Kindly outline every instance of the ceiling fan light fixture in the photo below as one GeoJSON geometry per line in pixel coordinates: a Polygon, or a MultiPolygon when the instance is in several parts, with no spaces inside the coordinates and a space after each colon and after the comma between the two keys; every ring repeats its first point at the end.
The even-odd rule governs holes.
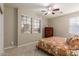
{"type": "Polygon", "coordinates": [[[48,11],[48,14],[51,14],[52,11],[48,11]]]}

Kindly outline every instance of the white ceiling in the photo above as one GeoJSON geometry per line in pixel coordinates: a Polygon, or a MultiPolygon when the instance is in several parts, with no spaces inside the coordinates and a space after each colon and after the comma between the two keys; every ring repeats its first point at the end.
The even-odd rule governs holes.
{"type": "MultiPolygon", "coordinates": [[[[79,3],[54,3],[58,5],[63,13],[62,14],[58,14],[60,13],[54,15],[50,14],[44,17],[48,17],[48,18],[52,17],[56,17],[61,15],[68,14],[74,12],[79,11],[79,3]]],[[[46,3],[7,3],[9,4],[5,4],[5,5],[16,8],[25,8],[33,10],[37,12],[38,14],[43,15],[41,11],[41,9],[45,8],[47,6],[43,5],[46,3]]]]}

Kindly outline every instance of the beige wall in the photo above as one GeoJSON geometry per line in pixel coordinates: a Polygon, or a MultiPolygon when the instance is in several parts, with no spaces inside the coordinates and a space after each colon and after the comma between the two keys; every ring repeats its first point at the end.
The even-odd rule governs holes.
{"type": "Polygon", "coordinates": [[[49,19],[48,22],[49,26],[52,26],[54,29],[54,35],[57,36],[70,37],[74,35],[69,34],[69,19],[72,17],[79,16],[79,12],[74,12],[76,13],[73,13],[65,15],[58,17],[49,19]]]}
{"type": "Polygon", "coordinates": [[[9,7],[5,6],[4,7],[4,47],[6,48],[15,46],[14,45],[14,43],[16,39],[16,25],[15,12],[14,8],[9,7]]]}
{"type": "MultiPolygon", "coordinates": [[[[4,31],[3,25],[4,27],[3,23],[4,25],[4,17],[3,19],[4,16],[5,15],[0,13],[0,54],[3,50],[4,45],[3,47],[4,43],[3,40],[4,42],[4,32],[3,29],[4,31]]],[[[3,12],[4,10],[3,3],[2,5],[0,2],[0,6],[2,9],[3,12]]]]}
{"type": "MultiPolygon", "coordinates": [[[[33,10],[29,10],[24,8],[25,9],[21,8],[18,8],[18,43],[19,45],[26,44],[32,42],[33,42],[40,39],[41,37],[42,39],[42,32],[37,34],[31,33],[33,34],[21,33],[21,24],[20,26],[21,22],[21,15],[24,15],[32,17],[38,17],[38,16],[33,10]]],[[[44,17],[42,20],[42,26],[41,24],[42,28],[42,29],[47,25],[47,21],[44,17]]],[[[40,17],[41,17],[41,16],[40,15],[40,17]]]]}
{"type": "MultiPolygon", "coordinates": [[[[24,15],[34,17],[38,17],[37,13],[36,13],[32,10],[28,10],[24,8],[18,8],[18,12],[16,16],[16,12],[15,8],[9,7],[5,5],[4,8],[5,6],[4,11],[4,30],[5,28],[4,33],[4,47],[7,48],[12,47],[15,45],[13,44],[11,43],[15,43],[16,44],[17,41],[18,45],[26,44],[40,39],[41,38],[42,38],[43,31],[40,32],[42,33],[36,34],[35,34],[31,33],[33,34],[21,33],[21,25],[20,27],[21,21],[21,17],[19,16],[24,15]],[[17,37],[17,35],[18,35],[18,36],[17,37]]],[[[47,20],[43,17],[41,26],[43,27],[40,29],[44,30],[43,29],[47,24],[47,20]]],[[[41,17],[41,16],[40,15],[40,17],[41,17]]]]}

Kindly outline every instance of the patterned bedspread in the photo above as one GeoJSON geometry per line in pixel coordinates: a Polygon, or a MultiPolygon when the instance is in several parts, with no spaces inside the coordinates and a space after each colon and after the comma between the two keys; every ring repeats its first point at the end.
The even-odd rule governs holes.
{"type": "Polygon", "coordinates": [[[37,44],[37,48],[39,48],[43,50],[52,55],[59,56],[71,56],[69,55],[73,56],[71,55],[76,55],[75,52],[75,51],[69,49],[69,47],[66,43],[66,38],[60,37],[49,37],[51,38],[46,38],[39,40],[39,42],[37,44]]]}

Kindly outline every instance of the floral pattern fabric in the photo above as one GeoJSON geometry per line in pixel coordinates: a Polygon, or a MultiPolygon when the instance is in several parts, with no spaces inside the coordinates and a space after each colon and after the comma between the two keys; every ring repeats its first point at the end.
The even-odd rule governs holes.
{"type": "Polygon", "coordinates": [[[52,55],[59,56],[69,56],[76,55],[74,51],[68,48],[70,47],[66,44],[66,39],[68,38],[56,37],[49,37],[51,38],[46,38],[39,40],[38,44],[37,42],[37,47],[47,52],[52,55]]]}

